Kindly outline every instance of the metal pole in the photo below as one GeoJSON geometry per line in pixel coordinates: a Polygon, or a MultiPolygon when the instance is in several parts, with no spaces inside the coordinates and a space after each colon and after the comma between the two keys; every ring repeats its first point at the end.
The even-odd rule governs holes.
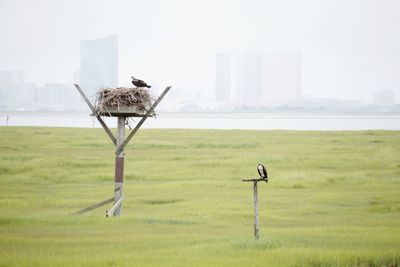
{"type": "Polygon", "coordinates": [[[259,226],[258,209],[258,194],[257,181],[255,181],[253,182],[254,200],[254,233],[255,239],[259,239],[259,226]]]}
{"type": "MultiPolygon", "coordinates": [[[[124,163],[124,150],[123,150],[118,154],[116,155],[115,170],[115,177],[114,200],[114,205],[118,203],[119,203],[118,207],[116,207],[113,213],[113,216],[120,216],[122,211],[122,201],[119,200],[122,198],[123,192],[123,185],[124,163]]],[[[125,122],[126,118],[121,116],[122,117],[118,117],[117,128],[117,140],[116,147],[118,147],[124,142],[125,136],[125,122]]]]}

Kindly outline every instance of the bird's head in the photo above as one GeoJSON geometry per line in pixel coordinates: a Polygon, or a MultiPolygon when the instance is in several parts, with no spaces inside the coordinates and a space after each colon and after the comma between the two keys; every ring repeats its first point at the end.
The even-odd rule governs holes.
{"type": "Polygon", "coordinates": [[[134,76],[131,76],[131,79],[134,80],[135,79],[134,76]]]}

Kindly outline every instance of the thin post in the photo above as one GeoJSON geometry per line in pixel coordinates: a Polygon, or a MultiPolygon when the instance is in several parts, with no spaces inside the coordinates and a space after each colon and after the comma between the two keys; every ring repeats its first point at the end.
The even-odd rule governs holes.
{"type": "MultiPolygon", "coordinates": [[[[124,151],[122,148],[121,152],[116,155],[115,170],[115,177],[114,200],[114,205],[118,205],[113,212],[113,216],[120,216],[122,212],[122,203],[121,199],[123,194],[123,186],[124,164],[124,151]]],[[[117,138],[116,147],[118,147],[124,142],[125,136],[125,122],[126,118],[119,115],[117,125],[117,138]]]]}
{"type": "Polygon", "coordinates": [[[253,181],[254,200],[254,233],[255,239],[259,239],[259,225],[258,208],[258,192],[257,181],[253,181]]]}

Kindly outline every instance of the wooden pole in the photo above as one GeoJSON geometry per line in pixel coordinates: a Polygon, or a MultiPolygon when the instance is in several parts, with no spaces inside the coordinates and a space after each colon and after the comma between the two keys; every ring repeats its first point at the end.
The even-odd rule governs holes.
{"type": "MultiPolygon", "coordinates": [[[[120,216],[122,212],[122,203],[121,199],[123,194],[123,185],[124,163],[124,150],[122,150],[116,155],[115,170],[115,177],[114,200],[114,205],[118,205],[113,212],[113,216],[120,216]]],[[[126,117],[119,116],[117,124],[117,138],[116,147],[118,147],[124,142],[125,136],[125,123],[126,117]]]]}
{"type": "Polygon", "coordinates": [[[259,225],[258,208],[258,192],[257,181],[253,181],[254,200],[254,235],[256,240],[259,239],[259,225]]]}

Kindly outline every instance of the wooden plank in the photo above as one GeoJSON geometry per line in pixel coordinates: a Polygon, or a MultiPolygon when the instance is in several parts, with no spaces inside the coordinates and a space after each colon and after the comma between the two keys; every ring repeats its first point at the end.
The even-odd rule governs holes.
{"type": "MultiPolygon", "coordinates": [[[[130,117],[141,117],[145,116],[146,112],[146,110],[139,110],[137,107],[134,106],[130,107],[123,107],[117,108],[119,107],[100,108],[96,108],[96,114],[103,116],[112,116],[117,117],[121,116],[130,117]]],[[[154,117],[154,114],[151,114],[150,117],[154,117]]]]}
{"type": "Polygon", "coordinates": [[[258,208],[258,194],[257,181],[255,181],[253,182],[254,200],[254,233],[255,239],[259,239],[259,225],[258,208]]]}
{"type": "Polygon", "coordinates": [[[153,104],[151,108],[148,110],[146,114],[139,122],[122,144],[117,147],[116,151],[116,155],[119,155],[124,148],[142,125],[147,118],[151,115],[156,107],[161,101],[168,92],[170,90],[171,86],[168,86],[153,104]]]}
{"type": "Polygon", "coordinates": [[[72,215],[79,215],[83,214],[100,207],[105,205],[114,201],[114,197],[107,199],[103,201],[92,205],[86,208],[80,210],[71,214],[72,215]]]}
{"type": "Polygon", "coordinates": [[[116,139],[109,128],[108,127],[105,123],[98,114],[97,116],[96,114],[96,117],[109,137],[115,146],[116,144],[116,139]]]}
{"type": "Polygon", "coordinates": [[[107,134],[113,143],[115,146],[116,144],[116,139],[109,128],[108,127],[99,115],[95,112],[95,108],[94,107],[83,91],[78,84],[74,84],[76,88],[79,92],[84,100],[92,111],[93,115],[95,115],[97,119],[100,123],[107,134]]]}
{"type": "Polygon", "coordinates": [[[266,181],[266,179],[264,178],[253,178],[249,179],[242,179],[242,182],[247,182],[262,181],[266,181]]]}
{"type": "Polygon", "coordinates": [[[92,112],[95,113],[95,109],[93,105],[92,105],[90,101],[85,94],[78,84],[74,84],[74,85],[82,97],[89,107],[92,112]]]}
{"type": "Polygon", "coordinates": [[[121,198],[116,202],[115,203],[111,209],[107,210],[106,211],[106,217],[108,217],[113,214],[116,209],[122,204],[123,196],[121,196],[121,198]]]}

